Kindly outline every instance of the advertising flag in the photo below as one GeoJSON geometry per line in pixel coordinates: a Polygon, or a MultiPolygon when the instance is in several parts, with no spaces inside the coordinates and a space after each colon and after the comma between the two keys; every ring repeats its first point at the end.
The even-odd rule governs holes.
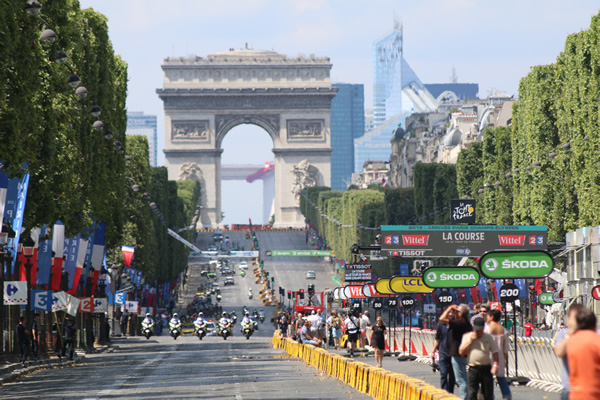
{"type": "Polygon", "coordinates": [[[85,260],[88,248],[88,240],[85,239],[78,235],[79,241],[77,252],[77,256],[76,260],[74,273],[72,281],[69,285],[70,289],[68,293],[72,295],[75,295],[77,291],[81,276],[82,276],[85,260]]]}
{"type": "Polygon", "coordinates": [[[86,313],[92,313],[94,309],[93,306],[93,297],[81,297],[83,298],[79,298],[80,302],[79,307],[79,312],[86,313]]]}
{"type": "Polygon", "coordinates": [[[68,303],[67,312],[70,315],[74,317],[76,316],[78,311],[80,302],[79,298],[75,297],[76,296],[67,295],[68,299],[68,303]]]}
{"type": "Polygon", "coordinates": [[[40,233],[40,237],[38,239],[39,244],[38,255],[38,262],[37,285],[49,285],[51,267],[52,263],[52,250],[51,229],[45,225],[41,229],[40,233]]]}
{"type": "Polygon", "coordinates": [[[94,313],[103,313],[108,311],[108,299],[106,298],[94,298],[94,313]]]}
{"type": "Polygon", "coordinates": [[[64,259],[63,260],[64,250],[64,245],[65,239],[64,235],[65,229],[64,225],[61,221],[57,221],[54,226],[53,231],[52,250],[54,254],[52,261],[52,276],[51,289],[55,291],[60,290],[60,285],[64,259]]]}
{"type": "Polygon", "coordinates": [[[52,307],[52,291],[46,290],[31,290],[31,310],[51,311],[52,307]]]}
{"type": "Polygon", "coordinates": [[[20,304],[25,305],[28,303],[27,288],[27,282],[19,281],[5,281],[3,291],[3,305],[16,305],[20,304]]]}
{"type": "Polygon", "coordinates": [[[53,298],[52,311],[54,312],[61,311],[67,309],[68,305],[68,300],[66,292],[62,291],[58,292],[54,292],[53,294],[53,298]]]}
{"type": "Polygon", "coordinates": [[[122,246],[122,251],[124,259],[124,262],[125,266],[130,267],[134,254],[134,247],[128,246],[122,246]]]}
{"type": "Polygon", "coordinates": [[[104,258],[105,244],[105,226],[104,222],[98,224],[94,237],[94,243],[92,253],[91,262],[92,280],[92,294],[94,294],[96,290],[97,284],[100,274],[104,258]]]}
{"type": "Polygon", "coordinates": [[[128,301],[126,304],[126,308],[128,312],[134,314],[138,314],[138,302],[136,301],[128,301]]]}
{"type": "Polygon", "coordinates": [[[13,241],[12,248],[9,250],[13,256],[12,264],[10,267],[10,272],[14,274],[14,272],[17,257],[15,257],[18,249],[22,226],[29,179],[29,175],[28,173],[19,178],[9,179],[7,188],[3,219],[12,224],[12,228],[15,232],[16,235],[13,241]]]}
{"type": "MultiPolygon", "coordinates": [[[[64,266],[64,270],[68,275],[68,289],[72,288],[75,272],[77,262],[78,252],[80,240],[80,235],[74,238],[65,238],[64,243],[64,253],[65,257],[64,266]]],[[[70,290],[67,290],[67,293],[70,293],[70,290]]]]}

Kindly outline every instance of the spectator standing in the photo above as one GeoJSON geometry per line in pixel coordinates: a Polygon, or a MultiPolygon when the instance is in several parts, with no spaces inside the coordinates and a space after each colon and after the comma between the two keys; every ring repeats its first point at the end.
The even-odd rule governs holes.
{"type": "Polygon", "coordinates": [[[326,319],[324,314],[322,310],[318,309],[317,312],[317,316],[319,317],[318,324],[318,338],[323,342],[325,341],[327,337],[326,333],[327,327],[326,319]]]}
{"type": "Polygon", "coordinates": [[[24,317],[19,317],[19,323],[16,328],[16,334],[19,346],[19,362],[25,363],[28,356],[29,348],[28,337],[24,323],[24,317]]]}
{"type": "Polygon", "coordinates": [[[493,378],[496,374],[498,369],[498,348],[493,338],[490,334],[484,332],[485,323],[482,317],[478,317],[473,320],[473,332],[469,332],[464,334],[459,350],[459,355],[467,357],[467,363],[469,367],[467,380],[468,386],[467,400],[477,400],[480,385],[484,400],[493,400],[493,378]],[[493,359],[493,366],[490,357],[491,352],[493,359]]]}
{"type": "Polygon", "coordinates": [[[470,321],[472,325],[475,318],[480,317],[484,320],[485,326],[484,330],[487,331],[488,322],[488,315],[490,311],[490,307],[486,304],[485,303],[481,303],[477,309],[476,307],[476,309],[478,313],[474,315],[473,316],[470,321]]]}
{"type": "Polygon", "coordinates": [[[502,315],[501,311],[497,310],[490,310],[488,317],[488,332],[494,340],[498,348],[498,367],[496,377],[499,386],[501,390],[503,399],[512,399],[512,394],[508,383],[506,377],[508,374],[508,364],[509,340],[505,329],[500,323],[502,315]]]}
{"type": "Polygon", "coordinates": [[[530,319],[528,319],[526,324],[524,326],[525,333],[525,337],[531,337],[532,333],[534,327],[530,319]]]}
{"type": "Polygon", "coordinates": [[[450,352],[452,337],[452,332],[449,323],[439,322],[437,326],[434,344],[434,351],[431,356],[432,362],[434,361],[434,353],[436,349],[439,355],[440,383],[441,388],[453,394],[455,384],[456,382],[451,359],[450,352]]]}
{"type": "Polygon", "coordinates": [[[34,318],[31,325],[32,351],[32,355],[34,359],[38,360],[39,358],[39,345],[40,333],[38,325],[39,325],[39,320],[40,314],[35,312],[34,317],[34,318]]]}
{"type": "Polygon", "coordinates": [[[454,305],[449,306],[440,317],[440,322],[446,323],[450,326],[451,332],[450,353],[454,375],[459,388],[460,397],[466,400],[467,396],[467,372],[466,368],[467,362],[467,358],[459,354],[459,348],[464,334],[472,331],[472,327],[467,319],[469,311],[467,304],[461,304],[460,306],[454,305]]]}
{"type": "Polygon", "coordinates": [[[373,347],[375,354],[376,367],[382,368],[382,362],[384,355],[386,339],[387,331],[383,321],[382,317],[378,316],[376,320],[375,325],[372,326],[371,334],[369,338],[369,342],[371,347],[373,347]]]}
{"type": "Polygon", "coordinates": [[[68,356],[69,360],[72,360],[74,356],[74,352],[76,335],[77,330],[72,319],[69,319],[66,326],[64,328],[64,341],[62,354],[68,356]],[[66,354],[68,346],[69,350],[68,354],[66,354]]]}
{"type": "Polygon", "coordinates": [[[359,319],[353,314],[352,310],[348,315],[344,322],[345,322],[347,334],[348,334],[349,352],[350,357],[354,357],[354,350],[359,337],[360,323],[359,319]]]}
{"type": "Polygon", "coordinates": [[[366,331],[367,327],[371,326],[370,318],[368,309],[361,315],[360,320],[360,341],[361,343],[359,347],[364,348],[366,344],[366,331]]]}
{"type": "Polygon", "coordinates": [[[127,326],[129,318],[129,314],[126,308],[125,308],[121,316],[120,321],[120,326],[121,332],[123,336],[126,336],[127,330],[127,326]]]}
{"type": "Polygon", "coordinates": [[[330,322],[334,344],[335,349],[339,349],[340,343],[340,339],[342,335],[342,322],[341,318],[337,315],[337,311],[333,309],[330,322]]]}
{"type": "Polygon", "coordinates": [[[577,400],[600,399],[600,335],[596,332],[597,318],[591,310],[582,306],[576,312],[570,313],[568,324],[569,332],[573,332],[566,340],[566,353],[568,361],[570,387],[569,400],[577,400]]]}
{"type": "Polygon", "coordinates": [[[575,315],[579,309],[583,308],[583,306],[579,304],[573,304],[569,309],[567,314],[565,317],[567,325],[562,327],[557,333],[554,339],[555,346],[554,349],[555,354],[562,359],[561,378],[563,389],[561,393],[561,400],[569,400],[570,385],[569,380],[569,369],[566,351],[567,338],[569,338],[571,334],[575,332],[576,326],[569,327],[570,321],[574,321],[571,314],[575,315]]]}

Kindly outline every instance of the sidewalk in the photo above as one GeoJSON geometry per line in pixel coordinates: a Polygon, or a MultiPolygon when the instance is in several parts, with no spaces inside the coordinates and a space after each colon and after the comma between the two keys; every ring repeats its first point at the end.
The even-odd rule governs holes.
{"type": "MultiPolygon", "coordinates": [[[[398,361],[398,357],[387,353],[383,360],[383,369],[397,373],[401,373],[420,380],[439,388],[440,386],[440,372],[433,372],[431,366],[422,362],[412,361],[398,361]]],[[[560,393],[552,393],[525,386],[511,386],[512,400],[560,400],[560,393]]],[[[355,350],[354,359],[367,364],[375,366],[375,360],[372,352],[359,351],[355,350]]],[[[323,347],[326,351],[344,356],[348,356],[348,349],[336,349],[323,347]]],[[[495,385],[494,393],[497,400],[502,398],[499,386],[495,385]]],[[[453,394],[458,395],[458,388],[457,386],[453,394]]]]}
{"type": "Polygon", "coordinates": [[[117,347],[113,341],[106,345],[101,345],[97,346],[92,349],[86,349],[78,348],[75,352],[74,359],[70,360],[66,357],[60,358],[51,354],[45,356],[41,355],[39,360],[28,360],[24,363],[19,362],[19,355],[12,353],[0,355],[0,385],[6,384],[15,380],[22,376],[26,375],[39,370],[47,369],[62,366],[72,365],[80,362],[84,359],[86,354],[108,352],[114,351],[117,347]]]}

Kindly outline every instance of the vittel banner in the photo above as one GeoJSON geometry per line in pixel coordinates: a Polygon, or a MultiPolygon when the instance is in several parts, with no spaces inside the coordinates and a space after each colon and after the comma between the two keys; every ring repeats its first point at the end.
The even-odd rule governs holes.
{"type": "Polygon", "coordinates": [[[477,225],[382,225],[381,229],[382,245],[382,254],[403,257],[479,257],[488,251],[501,250],[547,250],[547,226],[477,225]]]}
{"type": "Polygon", "coordinates": [[[423,274],[423,281],[425,285],[431,288],[469,288],[474,287],[478,284],[480,277],[479,271],[471,267],[431,267],[425,270],[423,274]]]}
{"type": "Polygon", "coordinates": [[[494,251],[485,254],[479,259],[479,264],[482,275],[490,279],[499,279],[508,278],[512,279],[527,278],[541,278],[550,274],[553,269],[553,260],[550,254],[545,251],[494,251]]]}

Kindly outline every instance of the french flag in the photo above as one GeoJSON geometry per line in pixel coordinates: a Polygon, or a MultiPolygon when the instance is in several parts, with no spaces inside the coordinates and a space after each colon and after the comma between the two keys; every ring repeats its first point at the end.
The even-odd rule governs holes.
{"type": "Polygon", "coordinates": [[[134,247],[128,246],[122,246],[122,251],[124,259],[124,262],[125,266],[130,267],[134,254],[134,247]]]}
{"type": "Polygon", "coordinates": [[[65,228],[63,222],[57,221],[53,228],[53,232],[52,250],[54,254],[52,262],[52,275],[51,290],[57,291],[60,290],[61,277],[63,268],[64,244],[64,236],[65,228]]]}
{"type": "Polygon", "coordinates": [[[91,263],[92,277],[92,295],[95,293],[103,262],[104,258],[105,246],[105,225],[103,222],[98,224],[97,229],[94,236],[94,243],[92,253],[91,263]]]}
{"type": "Polygon", "coordinates": [[[79,282],[81,277],[85,261],[86,254],[88,246],[88,240],[81,237],[79,239],[79,245],[77,254],[76,267],[74,273],[73,282],[71,288],[67,293],[75,297],[77,291],[79,282]]]}

